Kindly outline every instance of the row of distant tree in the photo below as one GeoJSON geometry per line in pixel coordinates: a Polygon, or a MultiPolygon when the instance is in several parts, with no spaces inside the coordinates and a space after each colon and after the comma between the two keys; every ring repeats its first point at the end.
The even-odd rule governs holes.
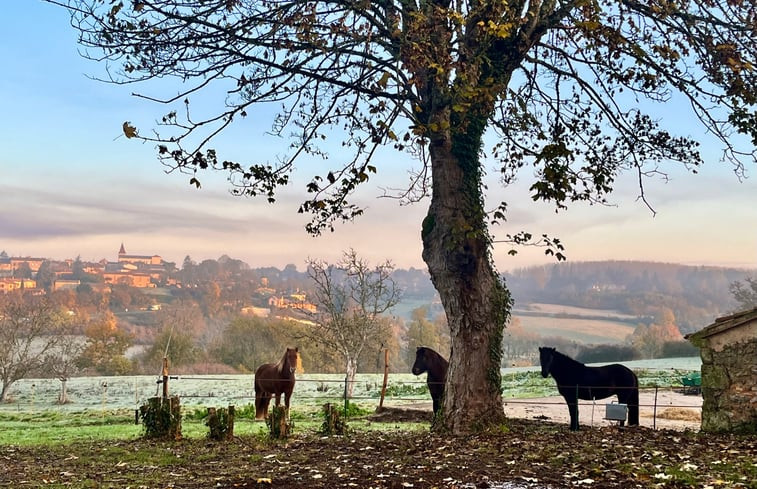
{"type": "Polygon", "coordinates": [[[518,304],[539,303],[562,304],[588,308],[612,310],[640,317],[654,317],[662,306],[673,312],[681,332],[686,333],[694,331],[711,322],[715,318],[740,309],[746,309],[757,305],[753,296],[755,284],[749,277],[757,275],[757,271],[733,268],[690,266],[674,264],[630,261],[604,261],[600,262],[570,262],[519,269],[505,275],[508,284],[518,304]]]}
{"type": "MultiPolygon", "coordinates": [[[[660,307],[669,308],[676,317],[677,325],[683,333],[692,332],[715,318],[742,308],[748,308],[755,301],[748,295],[754,284],[749,277],[757,274],[754,270],[731,268],[690,266],[664,263],[625,261],[605,261],[601,262],[565,262],[526,268],[503,274],[517,304],[542,303],[562,304],[588,308],[613,310],[630,315],[652,318],[660,307]]],[[[202,308],[210,312],[219,308],[213,305],[214,295],[224,304],[238,304],[251,300],[262,306],[265,299],[254,290],[264,279],[270,288],[282,294],[298,291],[312,292],[312,283],[307,271],[299,271],[295,265],[288,265],[282,270],[271,267],[251,269],[242,262],[227,257],[195,263],[187,256],[181,268],[176,270],[176,277],[183,283],[192,284],[181,293],[200,303],[208,303],[202,308]],[[221,284],[218,293],[210,284],[221,284]]],[[[425,269],[392,269],[392,279],[403,292],[403,299],[429,304],[438,302],[438,295],[425,269]]]]}
{"type": "MultiPolygon", "coordinates": [[[[535,302],[560,304],[599,309],[609,309],[636,316],[652,317],[660,306],[672,309],[682,333],[694,331],[714,318],[751,304],[754,285],[749,275],[757,275],[754,270],[717,267],[701,267],[662,263],[627,261],[604,261],[600,262],[565,262],[520,269],[504,274],[517,306],[535,302]]],[[[307,270],[299,271],[296,265],[290,264],[281,269],[274,267],[251,268],[244,262],[225,255],[216,260],[209,259],[196,262],[187,256],[178,268],[172,265],[168,267],[169,277],[179,282],[181,287],[171,289],[171,300],[190,300],[199,304],[204,315],[210,317],[236,312],[243,307],[252,305],[266,308],[268,296],[260,293],[261,287],[283,295],[295,292],[313,292],[313,283],[307,270]]],[[[155,301],[155,296],[144,296],[143,291],[123,285],[114,287],[104,300],[91,292],[101,278],[86,273],[84,264],[78,257],[72,264],[72,277],[81,280],[79,301],[93,303],[116,312],[141,307],[155,301]]],[[[438,303],[438,295],[425,270],[411,268],[406,270],[392,268],[392,279],[403,292],[402,299],[423,303],[438,303]]],[[[54,278],[49,262],[44,262],[35,277],[39,285],[51,291],[54,278]]]]}
{"type": "MultiPolygon", "coordinates": [[[[144,347],[139,354],[126,357],[136,338],[127,324],[108,311],[90,317],[84,313],[73,313],[56,295],[38,296],[17,292],[0,296],[0,369],[2,384],[0,399],[5,399],[9,388],[16,380],[30,376],[58,377],[62,383],[60,402],[66,401],[65,381],[73,375],[99,375],[150,374],[158,372],[165,356],[169,357],[173,371],[210,373],[233,372],[252,373],[259,364],[276,360],[286,346],[297,345],[303,357],[303,364],[307,370],[328,373],[345,372],[347,354],[355,371],[380,371],[383,367],[383,350],[389,349],[392,371],[408,371],[413,362],[416,346],[428,346],[446,355],[450,349],[446,322],[442,315],[430,319],[428,306],[414,309],[408,321],[380,314],[360,316],[359,308],[344,308],[318,325],[285,318],[236,316],[210,327],[197,304],[190,301],[178,302],[157,312],[153,335],[148,339],[142,338],[144,347]],[[355,346],[356,337],[366,338],[359,350],[344,351],[355,346]],[[351,338],[349,344],[335,345],[336,336],[351,338]],[[361,330],[360,326],[372,321],[371,327],[361,330]]],[[[509,324],[503,344],[503,367],[535,363],[538,346],[551,345],[583,362],[593,362],[694,355],[698,351],[681,338],[672,311],[663,307],[653,323],[639,325],[624,345],[582,345],[563,338],[544,338],[523,328],[516,318],[509,324]]],[[[328,296],[342,298],[354,294],[343,288],[340,293],[328,296]]],[[[323,264],[322,272],[333,270],[323,264]]],[[[345,276],[336,281],[344,284],[345,276]]],[[[751,292],[757,298],[757,287],[751,292]]]]}
{"type": "MultiPolygon", "coordinates": [[[[61,403],[66,401],[65,380],[74,375],[109,375],[158,372],[164,356],[170,358],[171,368],[186,372],[253,372],[257,365],[277,359],[286,346],[299,345],[305,368],[311,371],[356,373],[383,369],[383,349],[389,349],[392,371],[409,371],[417,346],[428,346],[446,355],[449,351],[449,336],[443,314],[432,315],[428,306],[416,309],[405,319],[387,314],[403,297],[397,273],[389,262],[371,267],[351,249],[335,264],[312,260],[307,267],[308,282],[302,283],[294,266],[282,272],[299,286],[308,286],[320,312],[307,319],[279,317],[264,318],[244,316],[224,298],[223,292],[234,288],[198,280],[196,286],[177,289],[159,312],[113,314],[111,310],[146,305],[155,298],[133,288],[117,285],[105,294],[85,285],[74,291],[59,291],[39,296],[17,292],[0,296],[0,400],[4,400],[14,381],[31,376],[57,377],[62,380],[61,403]]],[[[651,320],[640,323],[624,345],[582,345],[560,338],[543,338],[523,328],[516,319],[508,326],[503,344],[503,366],[535,362],[538,345],[551,345],[583,361],[603,361],[697,354],[682,338],[674,309],[666,305],[667,293],[660,290],[656,307],[652,301],[644,306],[651,320]]],[[[726,287],[736,308],[757,307],[757,280],[750,278],[735,280],[726,287]]],[[[612,287],[600,280],[592,290],[601,298],[625,283],[617,279],[612,287]]],[[[267,277],[281,278],[274,270],[267,270],[267,277]]],[[[529,275],[524,270],[519,276],[522,281],[529,275]]],[[[561,282],[552,278],[555,288],[561,282]]]]}
{"type": "Polygon", "coordinates": [[[543,345],[555,347],[564,353],[584,363],[637,360],[644,359],[695,356],[699,354],[699,350],[683,338],[672,310],[661,306],[649,322],[640,322],[626,339],[619,344],[607,344],[589,345],[580,343],[564,337],[543,337],[522,327],[519,320],[515,318],[505,332],[503,367],[531,365],[538,363],[538,347],[543,345]]]}
{"type": "MultiPolygon", "coordinates": [[[[129,354],[136,342],[130,326],[108,311],[91,317],[71,314],[50,296],[37,296],[15,292],[0,296],[0,402],[5,402],[12,384],[21,378],[44,377],[61,379],[60,403],[67,402],[66,381],[73,376],[101,375],[155,374],[159,372],[164,358],[168,356],[171,373],[252,373],[259,364],[276,361],[287,346],[299,346],[305,371],[328,373],[345,373],[345,351],[335,348],[325,327],[285,318],[241,316],[232,317],[213,331],[207,325],[196,304],[179,303],[156,313],[158,318],[153,337],[135,354],[129,354]]],[[[389,364],[394,372],[409,372],[417,346],[426,345],[441,351],[448,351],[449,343],[445,322],[439,318],[433,321],[427,318],[427,308],[419,308],[408,323],[387,317],[377,317],[370,336],[351,363],[356,372],[377,372],[384,369],[384,349],[389,350],[389,364]]],[[[348,332],[353,329],[352,342],[358,333],[347,323],[341,326],[348,332]]]]}
{"type": "Polygon", "coordinates": [[[352,379],[358,371],[375,371],[383,368],[383,350],[390,350],[392,368],[407,372],[414,357],[414,348],[424,343],[443,349],[446,323],[429,320],[425,309],[417,310],[409,324],[387,313],[400,301],[401,291],[392,277],[393,267],[389,262],[371,266],[350,249],[338,263],[311,260],[307,267],[313,298],[319,309],[308,318],[244,316],[233,310],[207,312],[207,301],[197,302],[192,294],[175,296],[158,311],[125,312],[115,315],[110,310],[115,299],[123,305],[141,303],[139,290],[115,285],[110,293],[102,293],[84,286],[75,291],[59,291],[40,296],[21,290],[0,296],[0,401],[5,399],[11,385],[19,379],[31,376],[58,377],[62,382],[61,403],[66,401],[65,385],[68,378],[77,375],[116,375],[158,372],[165,356],[176,371],[225,372],[252,372],[259,364],[277,360],[287,345],[298,345],[304,358],[304,365],[320,372],[343,372],[352,379]]]}

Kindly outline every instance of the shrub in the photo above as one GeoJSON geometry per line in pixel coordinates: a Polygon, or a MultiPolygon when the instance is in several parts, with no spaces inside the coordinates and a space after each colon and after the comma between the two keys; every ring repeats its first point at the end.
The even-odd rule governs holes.
{"type": "Polygon", "coordinates": [[[684,340],[685,341],[678,341],[666,342],[663,344],[660,357],[663,358],[686,357],[699,356],[700,352],[699,348],[689,342],[684,340]]]}
{"type": "Polygon", "coordinates": [[[209,428],[208,438],[219,441],[227,440],[233,437],[234,410],[234,406],[229,406],[228,410],[225,408],[214,409],[216,408],[208,408],[208,414],[206,424],[209,428]]]}
{"type": "Polygon", "coordinates": [[[385,393],[386,397],[418,396],[419,395],[430,395],[426,383],[418,384],[416,385],[399,382],[401,383],[388,385],[385,393]]]}
{"type": "Polygon", "coordinates": [[[347,418],[354,417],[364,416],[374,412],[370,409],[362,407],[355,403],[348,401],[346,404],[346,410],[345,414],[347,418]]]}
{"type": "Polygon", "coordinates": [[[347,430],[347,426],[346,422],[341,415],[341,410],[331,403],[328,403],[323,406],[323,414],[324,420],[319,433],[329,436],[336,435],[344,435],[347,430]]]}
{"type": "Polygon", "coordinates": [[[576,356],[576,360],[583,363],[592,363],[609,362],[628,361],[640,358],[639,354],[633,347],[625,345],[591,345],[582,347],[576,356]]]}

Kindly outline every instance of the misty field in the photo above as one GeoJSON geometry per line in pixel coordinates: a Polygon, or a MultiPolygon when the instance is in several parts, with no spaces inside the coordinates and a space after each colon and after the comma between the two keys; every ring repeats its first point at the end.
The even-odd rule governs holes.
{"type": "Polygon", "coordinates": [[[612,310],[591,309],[564,305],[532,303],[521,309],[516,309],[513,313],[513,317],[519,320],[524,330],[535,333],[543,337],[563,337],[580,343],[593,344],[621,344],[632,334],[636,326],[635,317],[612,310]]]}
{"type": "Polygon", "coordinates": [[[633,332],[635,327],[629,323],[603,319],[569,318],[537,316],[524,316],[515,314],[525,330],[538,334],[543,337],[562,337],[588,344],[622,344],[633,332]]]}

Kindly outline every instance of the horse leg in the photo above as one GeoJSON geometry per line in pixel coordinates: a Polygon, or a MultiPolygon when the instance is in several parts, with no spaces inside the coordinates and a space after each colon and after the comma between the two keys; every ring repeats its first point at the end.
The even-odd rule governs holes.
{"type": "Polygon", "coordinates": [[[266,392],[264,397],[263,400],[263,418],[267,420],[268,414],[268,410],[270,403],[271,398],[271,394],[267,392],[266,392]]]}
{"type": "Polygon", "coordinates": [[[627,390],[623,395],[624,399],[622,402],[626,404],[628,408],[628,422],[629,426],[639,426],[639,395],[638,386],[635,387],[627,390]]]}
{"type": "Polygon", "coordinates": [[[292,391],[291,390],[284,392],[285,406],[287,418],[289,415],[290,401],[292,393],[292,391]]]}
{"type": "Polygon", "coordinates": [[[256,381],[255,386],[255,420],[261,420],[265,419],[263,411],[264,408],[263,403],[264,399],[263,398],[265,394],[260,386],[259,386],[256,381]]]}
{"type": "Polygon", "coordinates": [[[269,402],[270,402],[270,394],[266,392],[262,391],[258,394],[256,391],[256,402],[255,400],[256,408],[256,420],[264,420],[267,418],[269,402]]]}
{"type": "Polygon", "coordinates": [[[570,431],[579,431],[579,424],[578,399],[565,397],[566,403],[567,403],[570,417],[570,431]]]}

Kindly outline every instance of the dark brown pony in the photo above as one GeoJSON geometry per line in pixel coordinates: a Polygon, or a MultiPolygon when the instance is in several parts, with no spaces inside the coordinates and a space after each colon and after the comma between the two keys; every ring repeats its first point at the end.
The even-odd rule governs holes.
{"type": "Polygon", "coordinates": [[[557,384],[558,391],[564,398],[568,406],[570,417],[570,429],[574,431],[579,430],[578,415],[578,399],[586,400],[603,399],[617,394],[618,402],[628,406],[628,425],[639,425],[639,390],[637,376],[628,368],[619,364],[614,364],[596,367],[589,367],[549,347],[539,347],[541,374],[545,378],[551,374],[557,384]]]}
{"type": "Polygon", "coordinates": [[[298,348],[287,348],[281,360],[275,364],[270,363],[259,366],[255,373],[254,383],[255,395],[256,419],[261,420],[266,419],[268,412],[268,407],[272,396],[275,396],[275,405],[279,406],[282,392],[285,397],[285,406],[288,413],[291,395],[295,384],[295,371],[297,366],[298,352],[298,348]]]}
{"type": "Polygon", "coordinates": [[[436,415],[440,409],[443,397],[448,366],[448,361],[435,351],[426,347],[418,347],[416,353],[416,358],[411,370],[414,375],[419,375],[427,371],[427,385],[431,395],[433,403],[433,412],[436,415]]]}

